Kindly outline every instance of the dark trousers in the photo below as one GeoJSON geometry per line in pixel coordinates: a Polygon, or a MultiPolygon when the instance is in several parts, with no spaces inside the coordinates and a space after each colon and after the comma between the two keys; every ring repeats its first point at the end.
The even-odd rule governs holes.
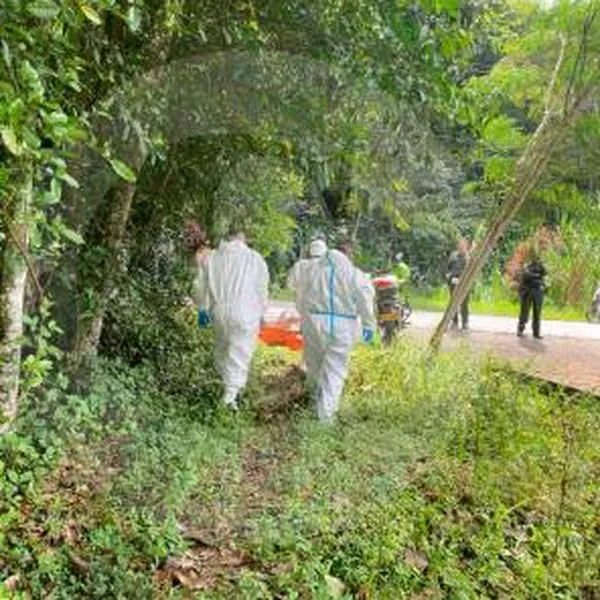
{"type": "MultiPolygon", "coordinates": [[[[461,305],[460,310],[460,315],[463,328],[467,328],[469,320],[469,294],[461,305]]],[[[459,316],[458,311],[453,318],[453,325],[458,328],[459,322],[459,316]]],[[[451,296],[454,293],[455,285],[450,284],[449,287],[451,296]]]]}
{"type": "Polygon", "coordinates": [[[540,329],[543,300],[544,293],[542,288],[536,287],[531,287],[527,288],[521,288],[519,292],[520,302],[520,311],[518,329],[521,334],[523,332],[528,321],[530,312],[533,312],[532,327],[533,333],[536,337],[540,335],[540,329]]]}

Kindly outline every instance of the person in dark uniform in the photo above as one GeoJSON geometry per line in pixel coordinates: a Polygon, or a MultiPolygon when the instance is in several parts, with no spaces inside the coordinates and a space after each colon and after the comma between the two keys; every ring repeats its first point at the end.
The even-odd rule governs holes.
{"type": "Polygon", "coordinates": [[[522,337],[531,311],[533,314],[532,323],[532,327],[534,338],[538,339],[542,338],[540,331],[542,309],[545,285],[546,270],[542,262],[538,251],[534,248],[532,248],[520,272],[519,283],[520,312],[517,333],[518,337],[522,337]]]}
{"type": "MultiPolygon", "coordinates": [[[[468,240],[464,238],[459,241],[457,250],[451,254],[448,263],[446,273],[446,278],[449,288],[452,295],[467,265],[469,258],[470,244],[468,240]]],[[[461,306],[460,311],[462,326],[462,330],[468,330],[469,326],[469,296],[467,296],[461,306]]],[[[459,321],[459,316],[457,312],[453,319],[453,327],[458,329],[459,321]]]]}

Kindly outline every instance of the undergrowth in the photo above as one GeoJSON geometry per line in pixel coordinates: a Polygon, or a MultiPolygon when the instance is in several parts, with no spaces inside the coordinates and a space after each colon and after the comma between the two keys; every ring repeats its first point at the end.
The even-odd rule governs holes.
{"type": "MultiPolygon", "coordinates": [[[[422,347],[404,342],[393,349],[361,348],[355,354],[338,424],[322,427],[315,419],[291,354],[260,349],[241,413],[233,416],[214,407],[220,389],[211,383],[199,396],[179,394],[180,381],[171,389],[150,358],[133,367],[114,359],[99,361],[89,395],[82,398],[50,385],[27,410],[16,432],[0,439],[0,576],[7,590],[32,598],[324,598],[335,595],[351,598],[596,598],[600,592],[600,532],[598,522],[600,463],[598,400],[546,393],[534,385],[525,385],[500,366],[475,359],[460,351],[432,358],[422,347]]],[[[201,366],[193,381],[214,380],[205,356],[189,354],[201,366]]],[[[198,339],[200,355],[210,345],[198,339]]]]}

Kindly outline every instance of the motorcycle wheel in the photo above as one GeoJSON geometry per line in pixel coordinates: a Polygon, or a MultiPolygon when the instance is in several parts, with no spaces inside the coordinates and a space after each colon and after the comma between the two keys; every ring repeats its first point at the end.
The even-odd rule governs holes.
{"type": "Polygon", "coordinates": [[[386,346],[390,345],[394,339],[398,329],[398,322],[394,321],[384,321],[381,326],[381,331],[382,343],[386,346]]]}
{"type": "Polygon", "coordinates": [[[402,306],[401,313],[401,324],[403,327],[408,325],[408,321],[412,313],[412,308],[406,299],[402,306]]]}

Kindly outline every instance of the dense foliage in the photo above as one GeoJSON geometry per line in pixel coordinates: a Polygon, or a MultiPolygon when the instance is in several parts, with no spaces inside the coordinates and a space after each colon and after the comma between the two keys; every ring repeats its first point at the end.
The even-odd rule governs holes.
{"type": "MultiPolygon", "coordinates": [[[[129,369],[103,360],[94,375],[90,395],[80,396],[60,392],[44,395],[19,424],[20,433],[2,437],[0,540],[3,548],[0,576],[4,581],[18,573],[21,581],[11,584],[32,597],[109,598],[185,597],[194,590],[208,598],[330,597],[331,589],[344,582],[346,597],[441,597],[490,598],[505,594],[526,598],[555,597],[593,597],[600,565],[598,532],[595,528],[599,455],[597,401],[554,393],[519,381],[493,364],[475,364],[460,354],[446,354],[433,365],[424,350],[407,344],[401,348],[360,352],[354,364],[339,425],[324,430],[305,409],[301,388],[285,354],[262,352],[242,415],[237,420],[207,411],[214,394],[203,388],[201,400],[164,387],[148,365],[129,369]]],[[[203,362],[202,350],[188,351],[189,358],[203,362]]],[[[190,327],[188,336],[200,335],[190,327]]]]}
{"type": "Polygon", "coordinates": [[[358,597],[457,597],[593,597],[597,586],[599,540],[593,522],[597,495],[597,415],[591,403],[525,385],[503,371],[450,356],[434,361],[414,348],[362,353],[346,397],[348,407],[340,426],[323,432],[303,414],[285,419],[268,402],[304,402],[297,379],[282,356],[266,354],[248,395],[253,406],[234,424],[218,410],[219,383],[210,354],[213,340],[197,331],[188,301],[192,271],[180,237],[184,223],[197,220],[216,246],[231,223],[244,225],[254,246],[268,259],[274,291],[315,232],[326,232],[331,244],[351,236],[363,270],[385,269],[399,250],[413,269],[413,287],[440,300],[447,256],[463,234],[478,242],[523,179],[533,181],[474,288],[474,300],[514,310],[515,293],[506,274],[511,258],[542,223],[554,228],[558,242],[546,254],[550,306],[557,316],[580,316],[600,280],[600,116],[598,112],[600,25],[594,0],[560,2],[546,6],[519,0],[310,0],[203,2],[188,0],[4,0],[0,14],[0,582],[26,597],[177,597],[173,582],[189,587],[206,566],[209,591],[239,597],[326,596],[341,580],[358,597]],[[551,116],[560,122],[529,173],[522,174],[522,160],[551,116]],[[189,550],[190,530],[218,533],[202,550],[204,532],[189,550]],[[215,522],[209,508],[220,506],[226,522],[215,522]]]}

